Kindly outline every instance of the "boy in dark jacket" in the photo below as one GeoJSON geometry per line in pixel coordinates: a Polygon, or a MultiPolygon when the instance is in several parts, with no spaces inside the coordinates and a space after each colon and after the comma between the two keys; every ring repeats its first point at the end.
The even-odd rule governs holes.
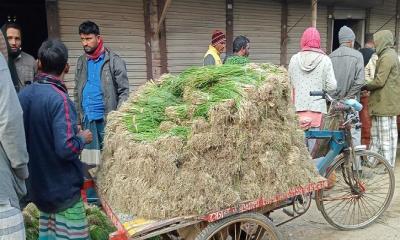
{"type": "Polygon", "coordinates": [[[90,131],[78,131],[77,124],[77,114],[73,102],[69,99],[66,86],[63,81],[64,76],[68,71],[68,51],[64,44],[57,40],[48,40],[41,45],[38,54],[39,68],[41,72],[36,78],[33,84],[25,88],[20,92],[19,96],[24,115],[24,122],[29,156],[31,160],[29,164],[29,170],[31,174],[27,182],[28,191],[30,198],[40,210],[40,239],[56,239],[60,238],[71,239],[84,239],[88,238],[87,222],[83,204],[80,194],[80,190],[83,184],[83,171],[79,156],[85,145],[91,142],[92,138],[90,131]]]}

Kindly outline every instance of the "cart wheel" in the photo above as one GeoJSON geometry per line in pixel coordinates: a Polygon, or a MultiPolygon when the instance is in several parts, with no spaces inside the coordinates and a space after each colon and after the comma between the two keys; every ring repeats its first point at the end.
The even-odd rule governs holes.
{"type": "Polygon", "coordinates": [[[226,218],[216,222],[209,225],[197,236],[195,240],[209,240],[213,239],[218,240],[237,240],[241,239],[262,240],[278,240],[282,239],[281,235],[273,224],[264,215],[257,213],[243,213],[226,218]]]}
{"type": "Polygon", "coordinates": [[[336,175],[336,178],[332,178],[330,188],[324,189],[317,192],[316,201],[319,209],[328,223],[337,228],[343,230],[351,230],[365,227],[371,224],[386,210],[390,203],[395,189],[395,184],[393,171],[388,162],[380,155],[371,151],[364,150],[356,152],[355,165],[353,162],[352,172],[349,174],[345,167],[346,162],[344,158],[338,159],[330,169],[325,177],[329,179],[332,175],[336,175]],[[350,178],[354,182],[351,187],[348,180],[350,178]]]}

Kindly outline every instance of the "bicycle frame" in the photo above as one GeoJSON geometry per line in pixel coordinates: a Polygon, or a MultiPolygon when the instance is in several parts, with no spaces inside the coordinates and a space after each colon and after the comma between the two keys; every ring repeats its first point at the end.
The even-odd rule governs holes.
{"type": "Polygon", "coordinates": [[[304,132],[307,139],[330,139],[329,144],[330,149],[326,156],[317,159],[313,159],[316,161],[316,166],[321,176],[325,176],[328,169],[334,161],[337,156],[345,149],[349,147],[346,141],[346,131],[344,130],[330,131],[332,130],[309,130],[304,132]]]}

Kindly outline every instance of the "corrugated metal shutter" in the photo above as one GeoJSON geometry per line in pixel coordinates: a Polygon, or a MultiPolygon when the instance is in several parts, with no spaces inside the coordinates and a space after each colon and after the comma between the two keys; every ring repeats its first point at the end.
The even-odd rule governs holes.
{"type": "Polygon", "coordinates": [[[245,0],[234,0],[234,36],[243,35],[247,36],[250,40],[250,58],[252,62],[271,62],[275,64],[280,64],[281,18],[281,6],[280,1],[245,0]]]}
{"type": "MultiPolygon", "coordinates": [[[[70,74],[66,75],[66,83],[69,89],[74,88],[74,75],[77,59],[83,52],[78,33],[78,28],[81,23],[88,19],[95,22],[99,25],[101,33],[104,39],[105,45],[114,51],[124,59],[127,65],[128,75],[131,90],[135,89],[137,85],[143,84],[146,80],[146,62],[144,32],[143,0],[115,0],[111,1],[105,0],[58,0],[59,8],[61,40],[66,44],[69,49],[70,74]]],[[[69,90],[72,96],[73,91],[69,90]]]]}
{"type": "Polygon", "coordinates": [[[383,4],[383,5],[375,7],[371,9],[370,20],[370,29],[369,29],[371,33],[374,33],[379,30],[391,30],[394,34],[395,30],[395,23],[396,17],[395,19],[396,9],[396,0],[385,0],[383,4]]]}
{"type": "Polygon", "coordinates": [[[334,19],[365,19],[365,9],[361,8],[357,8],[340,6],[335,6],[334,9],[334,19]]]}
{"type": "MultiPolygon", "coordinates": [[[[302,34],[306,28],[311,26],[311,4],[290,3],[288,9],[288,30],[290,30],[288,37],[288,62],[292,56],[300,50],[300,41],[302,34]]],[[[318,6],[317,25],[317,29],[319,30],[321,37],[321,46],[325,51],[327,40],[327,6],[319,4],[318,6]]]]}
{"type": "Polygon", "coordinates": [[[173,0],[167,14],[166,20],[168,63],[168,68],[171,73],[177,73],[191,66],[202,66],[203,57],[210,43],[213,30],[218,29],[225,32],[225,17],[226,13],[225,8],[225,1],[221,0],[211,1],[183,0],[173,0]]]}

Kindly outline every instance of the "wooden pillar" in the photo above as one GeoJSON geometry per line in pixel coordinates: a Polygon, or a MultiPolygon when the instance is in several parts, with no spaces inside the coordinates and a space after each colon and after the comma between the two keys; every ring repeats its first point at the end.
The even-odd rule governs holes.
{"type": "Polygon", "coordinates": [[[163,0],[143,0],[144,6],[145,41],[146,53],[147,77],[149,79],[154,79],[158,78],[163,74],[168,72],[167,52],[166,39],[166,25],[164,20],[166,16],[167,12],[164,11],[164,7],[167,1],[163,0]]]}
{"type": "Polygon", "coordinates": [[[145,39],[145,45],[146,59],[147,79],[149,80],[153,78],[152,69],[152,43],[151,39],[152,33],[151,22],[150,15],[151,17],[152,1],[150,0],[143,0],[144,21],[145,39]]]}
{"type": "Polygon", "coordinates": [[[226,0],[226,54],[228,55],[233,53],[233,42],[234,20],[233,18],[234,0],[226,0]]]}
{"type": "Polygon", "coordinates": [[[400,11],[400,0],[396,0],[396,8],[395,25],[395,47],[396,51],[398,51],[399,43],[399,35],[400,19],[400,15],[399,17],[400,11]]]}
{"type": "MultiPolygon", "coordinates": [[[[159,47],[160,59],[160,75],[168,72],[167,50],[166,34],[166,30],[165,17],[164,15],[163,18],[162,23],[158,32],[158,36],[153,37],[158,38],[159,47]]],[[[162,18],[161,14],[166,14],[166,12],[163,12],[164,7],[167,1],[163,0],[158,0],[158,20],[160,21],[161,17],[162,18]]]]}
{"type": "Polygon", "coordinates": [[[47,22],[48,38],[60,38],[60,29],[59,18],[58,5],[58,1],[56,0],[46,0],[45,2],[46,12],[47,22]]]}
{"type": "Polygon", "coordinates": [[[288,33],[288,5],[287,0],[282,0],[281,3],[281,35],[280,54],[280,65],[285,66],[286,66],[288,62],[287,59],[287,53],[288,33]]]}
{"type": "Polygon", "coordinates": [[[317,25],[317,10],[318,6],[317,4],[317,0],[311,0],[311,25],[312,27],[316,27],[317,25]]]}
{"type": "Polygon", "coordinates": [[[365,19],[365,32],[367,33],[371,33],[370,24],[371,9],[369,7],[367,10],[366,8],[365,19]]]}
{"type": "Polygon", "coordinates": [[[326,50],[327,54],[330,54],[332,52],[333,34],[334,15],[334,7],[332,6],[328,6],[327,9],[327,16],[328,14],[327,23],[327,45],[326,43],[327,48],[326,50]]]}

